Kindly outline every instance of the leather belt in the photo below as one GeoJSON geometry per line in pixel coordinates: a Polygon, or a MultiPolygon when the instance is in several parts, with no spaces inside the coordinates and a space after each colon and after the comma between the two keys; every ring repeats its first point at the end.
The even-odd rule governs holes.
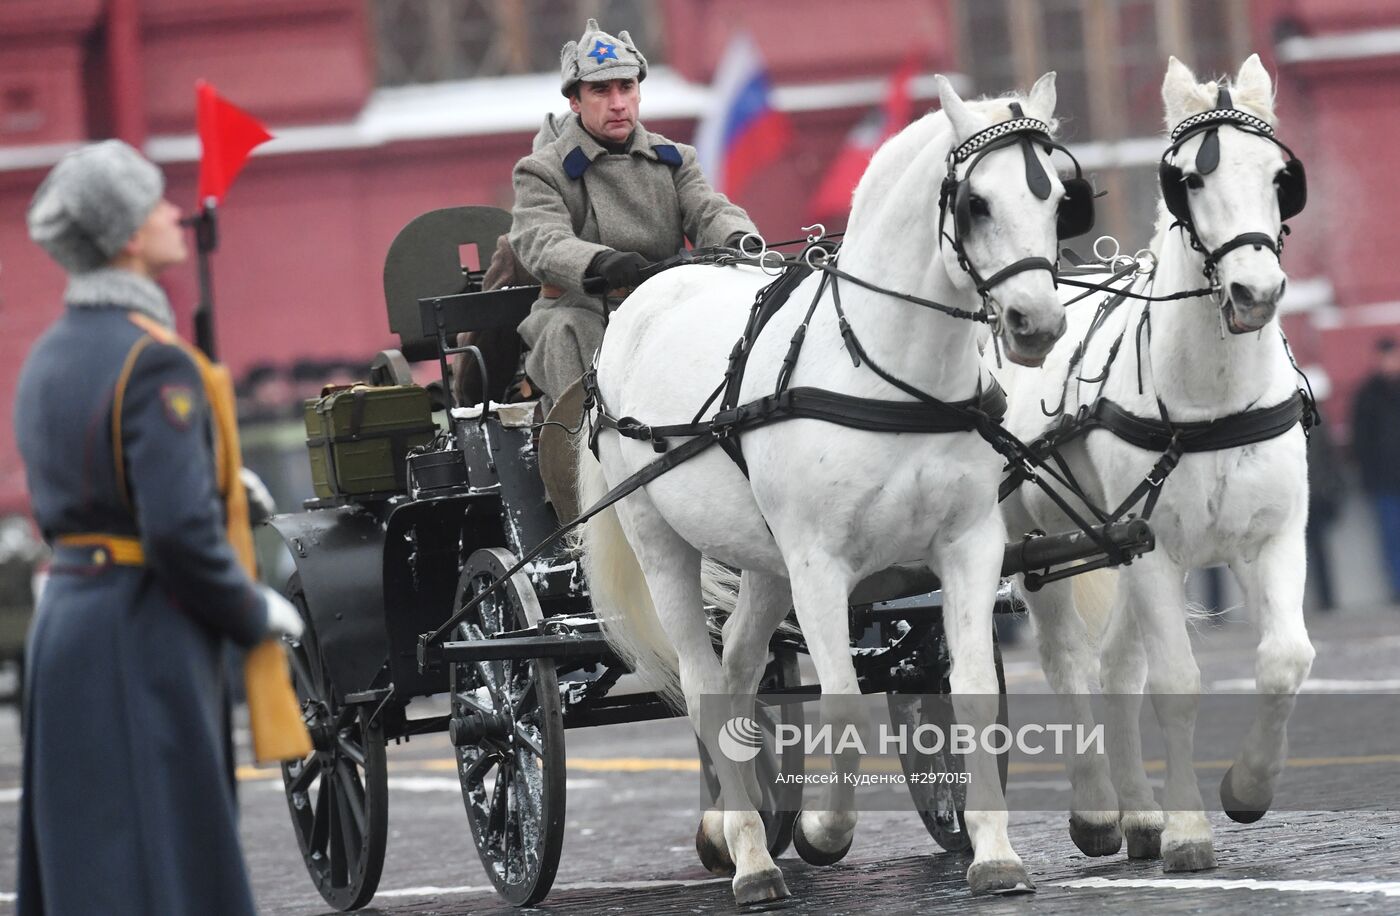
{"type": "MultiPolygon", "coordinates": [[[[559,298],[569,291],[559,286],[548,284],[541,285],[541,296],[545,298],[559,298]]],[[[619,288],[617,289],[609,290],[606,294],[608,298],[623,299],[633,290],[629,289],[619,288]]]]}
{"type": "Polygon", "coordinates": [[[145,565],[144,551],[140,539],[135,537],[97,533],[78,533],[58,536],[55,546],[61,549],[61,553],[55,557],[56,565],[81,565],[94,567],[117,566],[139,567],[145,565]]]}

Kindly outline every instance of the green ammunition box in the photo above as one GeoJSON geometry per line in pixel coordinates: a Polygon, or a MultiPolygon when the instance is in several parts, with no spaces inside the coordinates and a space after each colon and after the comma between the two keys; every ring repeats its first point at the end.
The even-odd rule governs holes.
{"type": "Polygon", "coordinates": [[[429,394],[418,385],[375,387],[357,384],[325,390],[319,399],[306,400],[304,412],[309,455],[315,493],[320,498],[386,496],[406,491],[406,456],[410,449],[430,443],[438,430],[432,420],[429,394]]]}

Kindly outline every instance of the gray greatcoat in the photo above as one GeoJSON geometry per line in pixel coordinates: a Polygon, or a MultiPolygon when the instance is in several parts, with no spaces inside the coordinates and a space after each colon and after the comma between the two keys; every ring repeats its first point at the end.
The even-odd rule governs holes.
{"type": "Polygon", "coordinates": [[[582,292],[585,273],[595,255],[610,250],[637,252],[653,263],[680,252],[687,238],[695,247],[720,246],[736,234],[757,231],[743,210],[708,185],[697,162],[694,148],[636,126],[623,153],[611,153],[584,129],[577,116],[547,120],[542,134],[557,128],[558,136],[518,162],[514,171],[515,201],[510,243],[524,267],[544,284],[563,288],[563,295],[539,298],[519,330],[527,347],[526,370],[532,380],[553,398],[584,373],[603,338],[603,302],[582,292]]]}

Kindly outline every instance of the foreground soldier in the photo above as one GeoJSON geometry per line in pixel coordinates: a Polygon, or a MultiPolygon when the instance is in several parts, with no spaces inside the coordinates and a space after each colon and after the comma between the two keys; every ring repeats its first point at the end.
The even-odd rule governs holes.
{"type": "Polygon", "coordinates": [[[709,187],[696,161],[695,149],[646,130],[639,121],[640,86],[648,65],[625,31],[613,38],[590,19],[580,41],[566,43],[561,52],[561,88],[575,116],[546,122],[542,137],[557,130],[557,136],[517,163],[514,173],[515,202],[510,242],[524,268],[543,283],[542,295],[518,330],[529,349],[525,366],[530,379],[553,399],[584,373],[602,340],[604,326],[602,301],[581,291],[585,278],[605,278],[612,298],[619,298],[639,284],[641,267],[679,252],[688,238],[695,246],[737,245],[744,234],[757,231],[743,210],[709,187]]]}
{"type": "Polygon", "coordinates": [[[164,200],[161,171],[119,140],[79,149],[62,160],[39,187],[28,213],[30,234],[70,275],[64,315],[38,340],[20,375],[15,413],[16,438],[26,469],[34,516],[54,551],[51,576],[38,605],[28,651],[18,902],[20,913],[252,913],[253,904],[238,840],[221,655],[224,637],[249,647],[271,632],[297,636],[303,627],[295,607],[247,578],[229,542],[217,487],[210,414],[198,358],[174,337],[172,309],[154,276],[187,258],[177,207],[164,200]]]}

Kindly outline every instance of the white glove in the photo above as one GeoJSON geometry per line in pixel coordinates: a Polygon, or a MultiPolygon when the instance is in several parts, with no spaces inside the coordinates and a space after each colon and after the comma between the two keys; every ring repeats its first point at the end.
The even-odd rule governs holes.
{"type": "Polygon", "coordinates": [[[250,522],[256,526],[277,513],[276,502],[262,480],[255,472],[244,466],[240,471],[240,478],[245,490],[250,512],[250,522]]]}
{"type": "Polygon", "coordinates": [[[295,639],[301,636],[305,628],[304,622],[298,609],[279,592],[264,584],[260,584],[259,588],[265,600],[267,611],[267,625],[270,636],[286,636],[295,639]]]}

